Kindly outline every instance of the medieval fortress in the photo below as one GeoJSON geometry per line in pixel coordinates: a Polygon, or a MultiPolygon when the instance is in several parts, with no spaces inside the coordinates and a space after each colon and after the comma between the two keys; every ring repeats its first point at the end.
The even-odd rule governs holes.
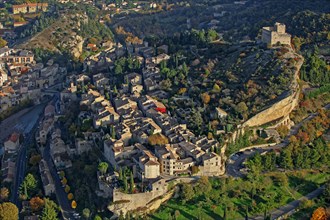
{"type": "Polygon", "coordinates": [[[291,35],[287,33],[286,32],[286,28],[285,24],[279,23],[277,21],[273,27],[263,27],[262,30],[262,42],[266,43],[266,44],[271,46],[276,44],[278,43],[287,45],[291,45],[291,35]]]}

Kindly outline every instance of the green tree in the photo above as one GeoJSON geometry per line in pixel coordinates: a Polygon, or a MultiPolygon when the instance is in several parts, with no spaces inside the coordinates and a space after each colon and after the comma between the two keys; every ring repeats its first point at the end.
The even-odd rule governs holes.
{"type": "Polygon", "coordinates": [[[123,180],[124,188],[124,192],[127,193],[128,189],[128,184],[127,180],[126,173],[124,173],[123,180]]]}
{"type": "Polygon", "coordinates": [[[37,186],[37,181],[34,176],[30,173],[29,174],[28,173],[23,181],[22,185],[20,187],[20,193],[26,197],[24,198],[29,198],[29,194],[30,192],[35,190],[37,186]]]}
{"type": "Polygon", "coordinates": [[[280,164],[283,168],[288,169],[292,169],[293,167],[292,153],[290,149],[289,148],[285,148],[285,149],[281,151],[280,158],[280,162],[281,162],[280,164]]]}
{"type": "Polygon", "coordinates": [[[133,66],[135,70],[139,70],[141,67],[141,65],[138,59],[135,59],[133,63],[133,66]]]}
{"type": "Polygon", "coordinates": [[[104,162],[100,162],[102,163],[99,163],[98,168],[99,170],[103,175],[107,172],[108,168],[108,163],[104,162]]]}
{"type": "Polygon", "coordinates": [[[117,178],[121,181],[123,178],[123,172],[120,166],[119,170],[118,174],[119,172],[119,177],[117,178]]]}
{"type": "Polygon", "coordinates": [[[296,51],[300,51],[300,50],[302,43],[300,38],[296,36],[295,35],[292,39],[293,44],[296,50],[296,51]]]}
{"type": "Polygon", "coordinates": [[[212,188],[212,186],[207,176],[201,176],[197,182],[197,186],[195,188],[195,192],[198,194],[202,194],[206,196],[207,197],[208,197],[210,192],[211,192],[212,188]],[[202,190],[199,189],[204,189],[202,190]]]}
{"type": "Polygon", "coordinates": [[[111,127],[111,137],[112,139],[116,139],[116,133],[115,128],[112,124],[111,127]]]}
{"type": "Polygon", "coordinates": [[[89,219],[90,217],[90,213],[91,215],[90,209],[86,208],[84,208],[82,212],[83,213],[83,217],[86,219],[89,219]]]}
{"type": "Polygon", "coordinates": [[[186,63],[184,62],[182,65],[182,70],[185,76],[188,76],[189,70],[189,68],[188,68],[186,63]]]}
{"type": "Polygon", "coordinates": [[[265,158],[264,161],[264,166],[265,170],[269,171],[273,170],[273,163],[272,154],[270,153],[267,154],[263,157],[265,158]]]}
{"type": "Polygon", "coordinates": [[[240,113],[243,117],[244,118],[248,117],[247,116],[246,114],[248,110],[247,104],[246,106],[245,102],[240,102],[236,107],[236,111],[240,113]]]}
{"type": "Polygon", "coordinates": [[[58,220],[58,207],[55,202],[47,198],[45,198],[45,206],[42,213],[41,218],[43,220],[58,220]]]}
{"type": "Polygon", "coordinates": [[[182,202],[184,203],[188,202],[193,198],[195,193],[194,192],[193,188],[191,184],[183,183],[181,187],[181,194],[182,202]]]}
{"type": "Polygon", "coordinates": [[[224,209],[223,220],[227,220],[227,206],[225,205],[224,209]]]}
{"type": "Polygon", "coordinates": [[[175,210],[174,217],[175,215],[175,219],[178,219],[179,218],[181,214],[179,210],[175,210]]]}
{"type": "Polygon", "coordinates": [[[215,83],[213,87],[213,91],[218,93],[219,91],[220,93],[220,89],[221,90],[219,85],[215,83]]]}
{"type": "Polygon", "coordinates": [[[134,173],[130,172],[130,193],[133,193],[135,188],[135,186],[133,174],[134,173]]]}
{"type": "Polygon", "coordinates": [[[296,168],[302,168],[304,163],[304,157],[303,152],[300,148],[298,151],[297,149],[297,153],[296,151],[293,157],[293,161],[296,168]]]}
{"type": "Polygon", "coordinates": [[[248,215],[249,217],[248,207],[249,206],[246,206],[245,213],[245,220],[249,220],[249,218],[248,215]]]}
{"type": "Polygon", "coordinates": [[[192,111],[191,116],[188,120],[188,127],[199,132],[202,127],[203,123],[203,119],[201,114],[200,111],[193,108],[192,111]]]}
{"type": "Polygon", "coordinates": [[[119,64],[115,64],[115,70],[114,70],[116,75],[122,74],[123,73],[123,69],[121,65],[119,64]]]}
{"type": "Polygon", "coordinates": [[[284,125],[281,125],[276,128],[276,129],[282,139],[286,137],[289,131],[288,127],[284,125]]]}
{"type": "Polygon", "coordinates": [[[94,220],[102,220],[102,218],[98,215],[97,214],[94,218],[94,220]]]}
{"type": "Polygon", "coordinates": [[[127,62],[127,66],[129,70],[133,70],[134,64],[134,62],[131,56],[129,58],[128,56],[127,62]]]}
{"type": "Polygon", "coordinates": [[[217,33],[214,29],[210,29],[209,31],[208,29],[207,36],[207,40],[210,42],[214,41],[218,38],[218,34],[217,33]]]}
{"type": "Polygon", "coordinates": [[[15,204],[9,202],[5,202],[0,204],[0,219],[3,220],[17,220],[18,218],[18,209],[15,204]]]}
{"type": "Polygon", "coordinates": [[[29,160],[29,163],[34,166],[35,166],[39,163],[41,159],[41,155],[39,154],[35,155],[32,155],[29,160]]]}
{"type": "Polygon", "coordinates": [[[66,185],[65,188],[65,192],[68,193],[69,193],[71,189],[69,185],[66,185]]]}

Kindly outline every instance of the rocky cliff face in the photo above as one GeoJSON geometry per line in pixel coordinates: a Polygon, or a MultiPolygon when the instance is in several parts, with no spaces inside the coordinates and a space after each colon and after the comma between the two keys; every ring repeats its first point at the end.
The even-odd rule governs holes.
{"type": "MultiPolygon", "coordinates": [[[[155,210],[159,208],[161,204],[172,198],[172,197],[178,189],[176,187],[175,189],[161,195],[156,198],[151,197],[147,198],[150,195],[146,194],[144,195],[132,194],[131,199],[126,201],[114,203],[108,206],[108,209],[118,216],[122,213],[125,215],[128,211],[132,212],[132,210],[134,214],[141,215],[148,213],[155,210]]],[[[125,198],[130,197],[128,196],[130,195],[126,194],[125,198]]]]}
{"type": "Polygon", "coordinates": [[[260,112],[243,123],[242,128],[249,127],[254,127],[263,125],[275,120],[279,119],[279,118],[288,116],[293,109],[297,106],[299,97],[299,92],[300,94],[298,83],[299,76],[299,72],[304,60],[302,56],[296,55],[300,58],[299,59],[296,65],[296,70],[294,75],[294,79],[290,87],[289,95],[282,99],[277,102],[266,109],[260,112]]]}
{"type": "Polygon", "coordinates": [[[161,186],[156,190],[149,192],[133,194],[128,194],[115,190],[113,194],[113,203],[108,206],[108,209],[116,215],[119,216],[121,213],[125,215],[128,211],[129,212],[139,215],[149,213],[159,208],[161,204],[162,204],[173,197],[174,198],[178,197],[179,188],[176,184],[183,183],[191,183],[197,180],[199,177],[182,177],[171,181],[175,187],[169,191],[167,185],[165,187],[161,186]]]}

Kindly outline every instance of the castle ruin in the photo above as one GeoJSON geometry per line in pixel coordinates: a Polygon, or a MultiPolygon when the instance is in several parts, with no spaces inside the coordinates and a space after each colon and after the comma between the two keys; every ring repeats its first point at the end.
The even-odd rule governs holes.
{"type": "Polygon", "coordinates": [[[279,23],[277,21],[273,27],[263,27],[262,30],[262,42],[272,46],[273,45],[277,44],[277,43],[289,45],[291,44],[291,35],[287,33],[286,32],[286,28],[285,24],[279,23]]]}

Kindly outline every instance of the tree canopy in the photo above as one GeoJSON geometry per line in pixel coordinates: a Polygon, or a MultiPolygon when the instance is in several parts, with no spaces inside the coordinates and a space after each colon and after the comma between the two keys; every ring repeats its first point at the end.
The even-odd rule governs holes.
{"type": "Polygon", "coordinates": [[[41,218],[43,220],[58,220],[58,207],[56,203],[51,200],[47,198],[45,198],[45,206],[42,213],[41,218]]]}
{"type": "Polygon", "coordinates": [[[18,219],[18,209],[15,204],[9,202],[5,202],[0,204],[0,219],[3,220],[13,220],[18,219]]]}

